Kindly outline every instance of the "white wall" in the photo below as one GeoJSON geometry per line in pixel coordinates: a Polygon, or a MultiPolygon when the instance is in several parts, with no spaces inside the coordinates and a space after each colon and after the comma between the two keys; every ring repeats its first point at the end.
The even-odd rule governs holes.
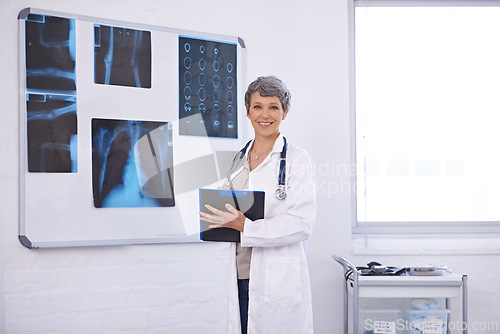
{"type": "Polygon", "coordinates": [[[343,255],[359,266],[375,258],[386,265],[426,264],[431,263],[446,264],[456,271],[470,274],[470,321],[500,321],[500,287],[498,283],[500,255],[384,256],[355,256],[351,250],[349,173],[338,172],[336,166],[349,166],[348,65],[347,40],[347,0],[256,0],[252,1],[232,0],[142,0],[85,0],[0,0],[0,92],[2,99],[0,130],[0,198],[1,246],[5,318],[5,333],[224,333],[225,260],[227,248],[220,244],[141,245],[129,246],[28,250],[18,242],[18,95],[18,47],[17,14],[22,8],[31,7],[141,23],[240,36],[245,39],[247,47],[247,76],[249,80],[263,74],[274,74],[282,77],[293,93],[292,109],[283,129],[288,138],[310,152],[318,169],[318,219],[308,250],[313,289],[316,334],[342,333],[342,274],[340,266],[331,259],[332,254],[343,255]]]}

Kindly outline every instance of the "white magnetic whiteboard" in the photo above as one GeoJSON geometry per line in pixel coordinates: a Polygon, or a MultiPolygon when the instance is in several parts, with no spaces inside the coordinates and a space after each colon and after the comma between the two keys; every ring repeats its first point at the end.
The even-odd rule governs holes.
{"type": "Polygon", "coordinates": [[[166,28],[29,8],[19,13],[20,49],[20,242],[29,248],[176,242],[196,242],[200,240],[199,204],[198,191],[200,187],[214,186],[225,174],[233,152],[239,150],[247,140],[243,94],[246,87],[244,78],[245,46],[242,38],[166,28]]]}

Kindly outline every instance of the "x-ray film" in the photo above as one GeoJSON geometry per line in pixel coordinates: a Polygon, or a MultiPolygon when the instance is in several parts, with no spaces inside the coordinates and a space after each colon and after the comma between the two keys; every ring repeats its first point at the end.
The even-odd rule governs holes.
{"type": "Polygon", "coordinates": [[[114,207],[168,207],[175,206],[173,186],[173,154],[172,131],[171,123],[167,122],[102,119],[92,119],[92,168],[94,204],[95,208],[114,207]]]}
{"type": "Polygon", "coordinates": [[[26,67],[26,83],[28,92],[48,92],[72,95],[76,94],[75,53],[75,21],[71,19],[42,15],[29,14],[26,19],[25,27],[26,67]]]}
{"type": "Polygon", "coordinates": [[[180,135],[237,138],[237,56],[237,44],[185,37],[179,37],[179,127],[180,135]],[[197,115],[202,117],[192,117],[197,115]]]}
{"type": "Polygon", "coordinates": [[[94,82],[98,84],[136,87],[147,88],[151,88],[151,33],[148,31],[131,29],[119,27],[95,24],[94,27],[94,48],[95,52],[94,65],[94,82]]]}
{"type": "Polygon", "coordinates": [[[77,173],[77,119],[76,96],[70,96],[43,94],[26,94],[27,118],[27,126],[28,172],[46,172],[77,173]]]}

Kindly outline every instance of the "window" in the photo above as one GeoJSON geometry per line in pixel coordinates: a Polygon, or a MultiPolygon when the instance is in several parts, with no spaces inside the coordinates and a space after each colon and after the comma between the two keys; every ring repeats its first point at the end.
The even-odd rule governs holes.
{"type": "Polygon", "coordinates": [[[353,116],[356,145],[353,154],[357,168],[353,233],[442,232],[462,233],[469,232],[500,232],[500,42],[500,1],[404,1],[354,0],[353,31],[353,116]]]}

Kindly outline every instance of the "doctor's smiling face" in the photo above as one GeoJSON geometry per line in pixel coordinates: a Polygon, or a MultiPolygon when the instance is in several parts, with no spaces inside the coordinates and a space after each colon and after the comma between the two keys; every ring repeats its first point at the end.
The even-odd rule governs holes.
{"type": "Polygon", "coordinates": [[[267,137],[279,136],[279,128],[281,121],[285,119],[287,114],[284,111],[280,99],[276,96],[263,96],[257,91],[252,94],[249,107],[247,111],[247,115],[255,131],[255,136],[267,137]]]}

